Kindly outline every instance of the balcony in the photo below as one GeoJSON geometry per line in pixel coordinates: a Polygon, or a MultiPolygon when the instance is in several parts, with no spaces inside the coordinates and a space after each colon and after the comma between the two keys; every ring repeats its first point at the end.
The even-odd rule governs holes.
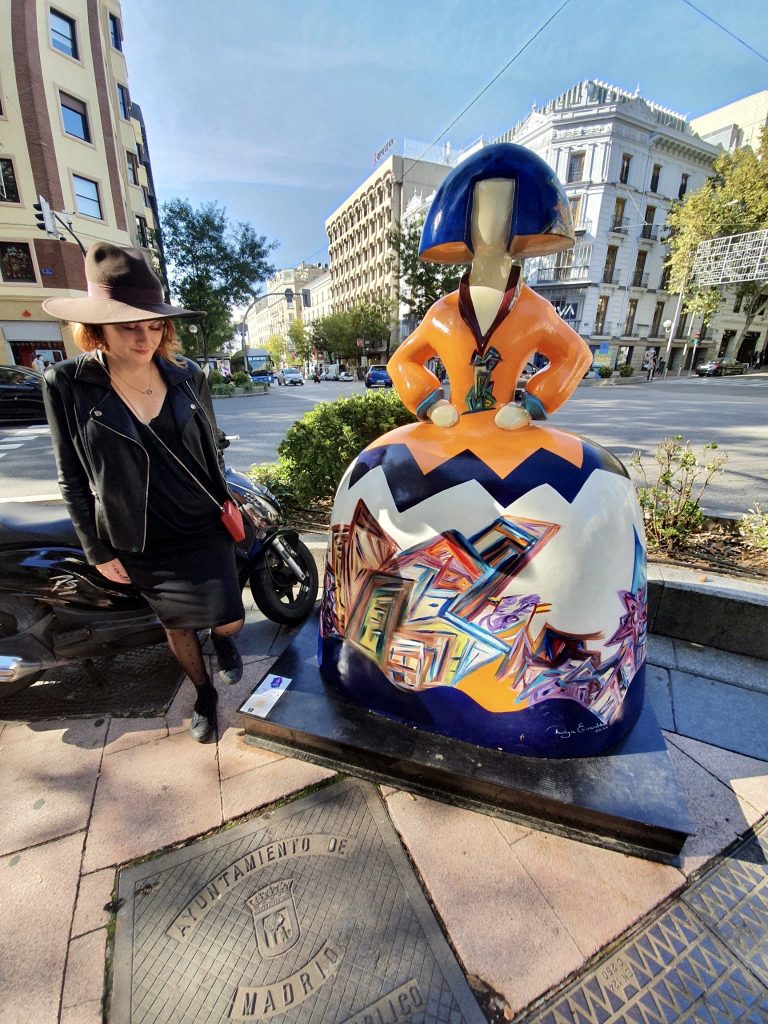
{"type": "Polygon", "coordinates": [[[587,277],[588,265],[582,266],[564,267],[551,267],[540,268],[536,273],[534,284],[543,284],[560,282],[579,281],[585,281],[587,277]]]}
{"type": "Polygon", "coordinates": [[[574,229],[576,234],[592,234],[592,223],[591,219],[579,218],[578,222],[574,222],[574,229]]]}
{"type": "Polygon", "coordinates": [[[649,275],[635,272],[632,278],[631,287],[636,288],[648,288],[649,275]]]}
{"type": "Polygon", "coordinates": [[[648,224],[642,224],[640,232],[640,239],[655,241],[658,240],[658,235],[659,229],[658,225],[648,224]]]}
{"type": "Polygon", "coordinates": [[[629,222],[628,218],[622,218],[618,219],[614,219],[609,228],[610,232],[627,235],[629,230],[629,222]]]}
{"type": "Polygon", "coordinates": [[[611,284],[615,283],[615,279],[616,275],[615,268],[608,268],[604,270],[602,277],[602,284],[611,284]]]}
{"type": "Polygon", "coordinates": [[[596,321],[593,331],[593,336],[602,337],[612,337],[612,323],[596,321]]]}

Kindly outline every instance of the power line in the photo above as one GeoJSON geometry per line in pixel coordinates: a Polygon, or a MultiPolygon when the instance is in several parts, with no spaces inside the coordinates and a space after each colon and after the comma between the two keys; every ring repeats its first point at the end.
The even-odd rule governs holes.
{"type": "Polygon", "coordinates": [[[545,22],[532,34],[512,57],[490,80],[424,151],[418,159],[414,160],[402,176],[403,182],[410,171],[447,133],[508,69],[549,25],[568,4],[570,0],[564,0],[561,4],[545,22]]]}
{"type": "Polygon", "coordinates": [[[761,59],[768,63],[768,58],[757,50],[743,39],[738,36],[689,0],[683,0],[681,1],[691,8],[704,18],[709,21],[733,39],[745,47],[761,59]]]}

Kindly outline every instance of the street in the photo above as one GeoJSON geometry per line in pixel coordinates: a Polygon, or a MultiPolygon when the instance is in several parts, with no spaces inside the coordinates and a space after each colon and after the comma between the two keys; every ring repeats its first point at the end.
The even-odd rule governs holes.
{"type": "MultiPolygon", "coordinates": [[[[627,464],[630,453],[638,448],[644,455],[647,468],[652,469],[654,447],[665,437],[679,433],[697,446],[714,440],[729,457],[725,470],[710,486],[703,498],[705,508],[742,512],[757,501],[768,510],[768,373],[720,379],[677,378],[649,383],[579,387],[573,397],[551,420],[552,425],[589,437],[611,450],[627,464]]],[[[301,387],[272,387],[268,395],[215,400],[218,423],[227,434],[240,436],[227,450],[227,462],[238,469],[277,459],[277,448],[290,425],[319,402],[366,391],[362,382],[307,382],[301,387]]],[[[0,501],[47,498],[57,495],[56,475],[48,428],[44,425],[5,425],[0,428],[0,501]]]]}

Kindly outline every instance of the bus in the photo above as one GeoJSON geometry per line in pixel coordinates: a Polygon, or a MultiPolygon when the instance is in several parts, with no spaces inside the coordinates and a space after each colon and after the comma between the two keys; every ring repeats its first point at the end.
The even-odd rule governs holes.
{"type": "Polygon", "coordinates": [[[267,349],[247,347],[234,354],[230,360],[230,369],[232,374],[241,371],[247,372],[255,382],[273,384],[274,380],[274,363],[272,357],[267,349]]]}

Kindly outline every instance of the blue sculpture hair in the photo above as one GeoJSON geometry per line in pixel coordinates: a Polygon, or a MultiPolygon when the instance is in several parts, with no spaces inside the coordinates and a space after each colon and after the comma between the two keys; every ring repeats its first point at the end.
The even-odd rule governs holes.
{"type": "Polygon", "coordinates": [[[551,168],[537,155],[523,147],[512,143],[498,143],[481,149],[457,165],[445,179],[437,192],[423,227],[419,251],[420,259],[431,262],[453,264],[471,262],[473,255],[471,232],[473,192],[477,182],[489,179],[514,179],[515,188],[508,244],[509,255],[516,257],[540,256],[572,247],[575,239],[571,210],[562,186],[551,168]]]}

